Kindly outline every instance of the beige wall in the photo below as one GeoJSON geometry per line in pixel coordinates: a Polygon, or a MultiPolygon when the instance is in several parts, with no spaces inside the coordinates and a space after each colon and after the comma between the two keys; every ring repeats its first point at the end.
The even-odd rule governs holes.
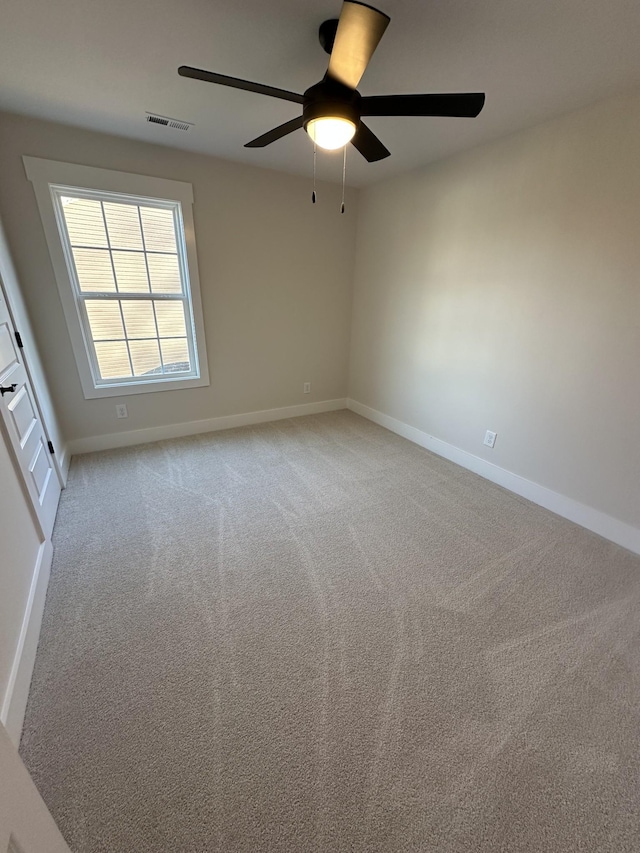
{"type": "Polygon", "coordinates": [[[209,157],[6,114],[0,114],[0,210],[64,436],[73,439],[344,397],[346,392],[357,204],[357,191],[348,192],[346,215],[339,214],[340,187],[322,184],[317,205],[310,204],[311,180],[236,164],[209,157]],[[27,155],[191,182],[195,193],[194,215],[211,382],[210,387],[126,396],[129,419],[116,420],[115,405],[119,398],[84,400],[31,183],[26,180],[21,157],[27,155]],[[310,380],[313,393],[303,395],[302,384],[310,380]]]}
{"type": "Polygon", "coordinates": [[[640,93],[609,101],[361,192],[353,321],[350,397],[522,476],[633,525],[640,526],[640,165],[640,93]],[[494,451],[482,444],[486,428],[499,433],[494,451]]]}

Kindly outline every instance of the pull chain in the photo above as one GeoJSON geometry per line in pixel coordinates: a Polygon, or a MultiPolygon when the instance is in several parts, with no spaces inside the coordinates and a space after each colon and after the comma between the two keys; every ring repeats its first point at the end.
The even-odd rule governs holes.
{"type": "Polygon", "coordinates": [[[345,210],[345,193],[346,171],[346,166],[347,146],[345,145],[343,149],[343,161],[342,184],[341,213],[344,214],[345,210]]]}
{"type": "Polygon", "coordinates": [[[312,199],[312,203],[315,204],[316,202],[316,156],[317,150],[315,141],[314,140],[313,157],[313,184],[312,199]]]}

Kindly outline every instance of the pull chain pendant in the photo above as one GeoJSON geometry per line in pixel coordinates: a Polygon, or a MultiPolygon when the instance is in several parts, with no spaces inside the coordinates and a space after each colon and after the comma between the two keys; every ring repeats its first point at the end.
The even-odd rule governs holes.
{"type": "Polygon", "coordinates": [[[346,165],[347,147],[345,144],[343,151],[343,160],[342,183],[342,192],[341,207],[340,211],[343,215],[345,211],[345,193],[346,171],[346,165]]]}
{"type": "Polygon", "coordinates": [[[316,202],[316,158],[317,150],[315,141],[314,140],[313,157],[313,184],[312,199],[312,203],[315,204],[316,202]]]}

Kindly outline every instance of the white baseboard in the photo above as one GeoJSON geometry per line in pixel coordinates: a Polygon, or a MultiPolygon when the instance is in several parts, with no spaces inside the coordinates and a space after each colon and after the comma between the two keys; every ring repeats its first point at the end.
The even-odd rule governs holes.
{"type": "Polygon", "coordinates": [[[40,547],[21,628],[19,639],[7,687],[0,712],[0,720],[14,743],[17,747],[20,740],[31,680],[37,649],[51,567],[53,552],[51,540],[46,540],[40,547]]]}
{"type": "Polygon", "coordinates": [[[640,554],[640,529],[522,477],[439,439],[420,430],[352,399],[347,399],[347,408],[432,452],[453,462],[593,532],[635,553],[640,554]]]}
{"type": "Polygon", "coordinates": [[[57,466],[61,479],[61,485],[63,488],[66,486],[71,459],[71,453],[69,452],[69,448],[67,444],[65,444],[58,454],[57,466]]]}
{"type": "Polygon", "coordinates": [[[60,464],[60,473],[62,476],[62,483],[63,489],[67,484],[67,479],[69,475],[69,466],[71,463],[71,454],[69,451],[69,445],[66,443],[60,452],[59,466],[60,464]]]}
{"type": "Polygon", "coordinates": [[[347,400],[343,398],[330,400],[213,418],[135,430],[118,433],[113,433],[72,440],[68,444],[68,456],[135,445],[161,440],[181,437],[285,419],[343,409],[347,407],[347,400]]]}

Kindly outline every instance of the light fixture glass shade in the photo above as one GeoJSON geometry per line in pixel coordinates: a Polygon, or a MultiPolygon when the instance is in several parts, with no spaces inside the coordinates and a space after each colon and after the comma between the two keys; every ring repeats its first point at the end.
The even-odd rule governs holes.
{"type": "Polygon", "coordinates": [[[319,146],[325,149],[332,150],[338,149],[344,147],[353,137],[357,128],[354,123],[347,119],[334,117],[321,117],[308,122],[306,130],[313,141],[319,146]]]}

